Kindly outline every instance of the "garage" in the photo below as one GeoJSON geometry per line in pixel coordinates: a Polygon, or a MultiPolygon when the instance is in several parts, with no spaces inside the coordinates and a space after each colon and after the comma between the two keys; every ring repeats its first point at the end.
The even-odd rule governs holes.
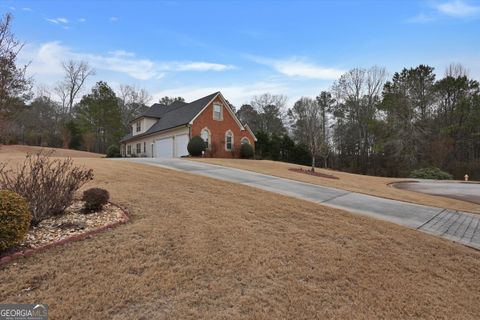
{"type": "Polygon", "coordinates": [[[160,158],[172,158],[173,156],[173,141],[174,141],[173,137],[169,137],[161,139],[155,141],[155,148],[154,146],[155,154],[154,152],[155,157],[160,158]]]}
{"type": "Polygon", "coordinates": [[[189,140],[189,134],[182,134],[180,135],[172,136],[165,138],[160,139],[155,141],[154,151],[154,156],[158,158],[166,158],[179,157],[188,155],[187,147],[189,140]]]}
{"type": "Polygon", "coordinates": [[[187,146],[189,141],[189,136],[188,134],[184,134],[182,135],[177,135],[175,138],[176,145],[175,152],[176,153],[175,156],[178,157],[189,155],[188,154],[187,146]]]}

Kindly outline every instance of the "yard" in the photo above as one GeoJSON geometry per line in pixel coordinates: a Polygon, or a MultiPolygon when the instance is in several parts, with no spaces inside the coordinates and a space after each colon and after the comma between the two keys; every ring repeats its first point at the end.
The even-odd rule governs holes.
{"type": "MultiPolygon", "coordinates": [[[[350,214],[343,211],[243,186],[150,166],[97,158],[79,157],[75,161],[94,169],[95,181],[89,184],[109,189],[114,202],[129,208],[131,219],[129,223],[86,240],[55,248],[0,268],[0,303],[48,303],[51,319],[90,319],[239,318],[297,319],[328,318],[447,318],[478,319],[480,315],[479,252],[451,242],[388,223],[350,214]]],[[[15,154],[2,146],[0,158],[21,159],[23,149],[15,154]]]]}
{"type": "Polygon", "coordinates": [[[403,190],[389,186],[389,184],[396,182],[413,180],[406,178],[388,178],[354,174],[332,170],[328,170],[317,168],[316,172],[336,177],[339,179],[332,179],[313,176],[292,171],[288,169],[295,168],[301,168],[308,171],[311,168],[294,164],[276,161],[262,160],[229,159],[211,158],[192,158],[191,160],[246,170],[304,182],[356,192],[391,199],[414,203],[475,213],[480,213],[480,207],[478,204],[460,200],[418,193],[413,191],[403,190]]]}

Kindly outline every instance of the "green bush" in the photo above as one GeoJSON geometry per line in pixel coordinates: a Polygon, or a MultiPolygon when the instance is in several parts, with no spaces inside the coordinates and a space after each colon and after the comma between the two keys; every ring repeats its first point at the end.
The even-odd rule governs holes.
{"type": "Polygon", "coordinates": [[[242,143],[240,149],[240,157],[242,158],[249,159],[253,158],[254,154],[254,150],[251,144],[247,143],[242,143]]]}
{"type": "Polygon", "coordinates": [[[411,171],[411,172],[409,176],[411,178],[426,179],[445,180],[449,180],[453,179],[452,175],[436,167],[431,167],[427,168],[423,168],[411,171]]]}
{"type": "Polygon", "coordinates": [[[194,156],[198,156],[202,155],[202,152],[205,151],[206,147],[205,141],[199,136],[195,136],[193,137],[192,137],[187,146],[187,149],[190,155],[194,156]]]}
{"type": "Polygon", "coordinates": [[[119,147],[116,145],[110,145],[107,149],[107,158],[114,158],[119,157],[121,156],[119,147]]]}
{"type": "Polygon", "coordinates": [[[85,212],[89,212],[100,211],[104,205],[108,203],[109,199],[109,193],[107,190],[100,188],[91,188],[85,191],[84,191],[82,199],[84,202],[85,200],[84,209],[85,212]]]}
{"type": "Polygon", "coordinates": [[[7,190],[0,190],[0,251],[7,249],[22,241],[25,237],[28,231],[30,225],[31,217],[26,200],[21,196],[14,192],[7,190]]]}

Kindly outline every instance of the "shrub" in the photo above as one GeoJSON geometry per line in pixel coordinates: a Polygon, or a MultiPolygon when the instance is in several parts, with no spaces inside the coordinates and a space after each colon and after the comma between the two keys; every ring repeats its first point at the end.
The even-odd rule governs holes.
{"type": "Polygon", "coordinates": [[[42,151],[34,155],[27,155],[25,160],[15,171],[8,169],[6,163],[0,163],[0,189],[6,189],[17,193],[26,199],[32,216],[32,223],[37,224],[44,219],[50,216],[63,213],[66,208],[72,203],[76,191],[87,182],[93,179],[93,170],[82,167],[75,166],[71,158],[63,159],[50,159],[51,152],[44,152],[42,151]]]}
{"type": "Polygon", "coordinates": [[[26,200],[18,194],[8,190],[0,190],[0,251],[7,249],[22,241],[25,237],[28,231],[30,225],[31,217],[26,200]]]}
{"type": "Polygon", "coordinates": [[[98,211],[102,209],[104,205],[108,203],[109,199],[109,193],[107,190],[100,188],[91,188],[85,191],[84,191],[82,199],[84,202],[85,200],[84,209],[85,212],[89,212],[98,211]]]}
{"type": "Polygon", "coordinates": [[[240,157],[242,158],[249,159],[253,158],[254,154],[254,150],[251,144],[247,143],[243,143],[240,147],[240,157]]]}
{"type": "Polygon", "coordinates": [[[205,142],[200,136],[194,136],[189,142],[187,146],[187,149],[190,155],[194,156],[198,156],[202,155],[202,152],[205,151],[206,147],[205,142]]]}
{"type": "Polygon", "coordinates": [[[412,171],[409,176],[411,178],[427,179],[446,180],[450,180],[453,178],[452,175],[436,167],[431,167],[427,168],[423,168],[415,170],[412,171]]]}
{"type": "Polygon", "coordinates": [[[119,147],[116,145],[110,145],[107,149],[106,154],[107,152],[107,158],[114,158],[119,157],[121,156],[119,147]]]}

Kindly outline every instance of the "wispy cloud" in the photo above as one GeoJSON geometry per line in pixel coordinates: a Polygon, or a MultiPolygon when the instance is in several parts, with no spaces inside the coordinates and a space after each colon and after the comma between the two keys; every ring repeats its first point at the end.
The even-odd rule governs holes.
{"type": "Polygon", "coordinates": [[[45,18],[45,20],[55,24],[61,24],[65,25],[69,23],[68,19],[63,17],[58,17],[60,18],[45,18]]]}
{"type": "Polygon", "coordinates": [[[461,0],[453,0],[455,1],[450,1],[442,3],[436,5],[436,8],[439,12],[449,16],[456,17],[466,17],[474,15],[480,13],[480,6],[471,5],[461,0]]]}
{"type": "Polygon", "coordinates": [[[111,22],[115,22],[118,21],[119,18],[114,16],[110,17],[109,16],[109,21],[111,22]]]}
{"type": "Polygon", "coordinates": [[[140,80],[161,79],[167,72],[181,72],[222,71],[234,68],[234,66],[200,61],[157,61],[139,58],[134,53],[123,50],[117,50],[109,52],[105,54],[100,54],[77,52],[63,45],[59,42],[49,42],[35,48],[28,47],[26,60],[32,61],[29,68],[30,72],[37,74],[59,74],[63,73],[61,66],[62,61],[70,59],[79,60],[84,60],[91,64],[95,69],[121,73],[125,74],[135,79],[140,80]]]}
{"type": "Polygon", "coordinates": [[[421,13],[406,20],[407,23],[425,23],[439,20],[446,17],[453,18],[469,18],[474,17],[480,14],[480,6],[470,4],[463,0],[451,0],[449,1],[438,2],[433,2],[429,4],[430,9],[426,12],[421,13]]]}
{"type": "Polygon", "coordinates": [[[289,88],[284,83],[272,81],[259,81],[248,84],[229,85],[209,86],[190,86],[176,87],[155,92],[154,92],[152,101],[158,101],[161,97],[168,96],[181,96],[188,101],[192,101],[217,91],[221,91],[224,96],[232,103],[237,106],[240,106],[241,104],[250,102],[254,96],[266,93],[277,94],[285,94],[289,88]]]}
{"type": "Polygon", "coordinates": [[[86,18],[79,18],[78,21],[84,23],[82,22],[86,22],[86,18]]]}
{"type": "Polygon", "coordinates": [[[294,77],[314,79],[325,80],[334,80],[339,78],[345,71],[345,70],[318,65],[310,62],[303,58],[294,57],[285,59],[272,59],[247,55],[246,58],[257,63],[269,66],[278,72],[289,77],[294,77]]]}
{"type": "Polygon", "coordinates": [[[25,11],[31,12],[33,10],[31,8],[27,7],[23,7],[22,10],[25,11]]]}

